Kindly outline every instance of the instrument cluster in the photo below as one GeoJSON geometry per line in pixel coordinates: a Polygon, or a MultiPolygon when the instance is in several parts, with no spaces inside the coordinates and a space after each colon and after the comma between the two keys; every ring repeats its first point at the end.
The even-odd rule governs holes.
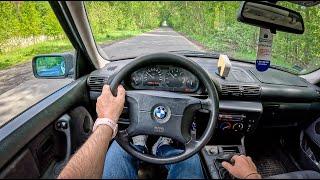
{"type": "Polygon", "coordinates": [[[198,78],[188,71],[182,68],[174,66],[166,65],[158,65],[156,66],[150,66],[142,68],[134,72],[130,76],[130,82],[131,86],[135,89],[160,90],[167,91],[190,93],[197,91],[199,88],[199,82],[198,78]]]}

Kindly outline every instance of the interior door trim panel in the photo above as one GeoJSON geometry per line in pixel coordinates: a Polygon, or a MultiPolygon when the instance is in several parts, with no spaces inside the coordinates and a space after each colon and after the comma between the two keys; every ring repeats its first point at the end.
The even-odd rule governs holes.
{"type": "Polygon", "coordinates": [[[9,122],[9,123],[0,129],[0,169],[26,145],[44,129],[56,120],[68,110],[75,106],[79,105],[82,102],[89,103],[89,100],[87,92],[86,82],[87,76],[80,78],[62,88],[41,101],[9,122]]]}
{"type": "Polygon", "coordinates": [[[11,162],[10,166],[7,167],[1,172],[0,177],[2,179],[8,178],[11,179],[15,178],[19,179],[19,178],[23,177],[26,179],[32,178],[40,176],[40,173],[35,160],[30,150],[29,149],[25,149],[11,162]]]}

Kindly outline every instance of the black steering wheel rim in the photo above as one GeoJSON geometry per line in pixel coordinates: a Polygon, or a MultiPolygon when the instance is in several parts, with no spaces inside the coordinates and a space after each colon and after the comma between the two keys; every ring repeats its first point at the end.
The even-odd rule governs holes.
{"type": "Polygon", "coordinates": [[[122,148],[126,150],[130,154],[141,160],[151,163],[156,164],[167,164],[179,162],[184,160],[190,157],[199,151],[202,147],[206,145],[211,138],[214,132],[217,119],[218,110],[219,106],[218,94],[215,85],[210,76],[208,72],[196,63],[186,57],[171,53],[156,53],[147,55],[138,57],[130,63],[121,69],[112,79],[110,86],[113,95],[116,95],[116,91],[118,86],[125,78],[136,70],[140,68],[145,66],[158,64],[164,65],[166,64],[171,65],[175,65],[183,68],[189,71],[199,78],[199,79],[207,89],[209,102],[207,108],[210,112],[209,120],[206,128],[203,134],[198,141],[192,140],[185,144],[185,150],[183,153],[176,156],[161,158],[141,153],[137,151],[130,145],[130,141],[128,135],[126,131],[119,131],[116,140],[122,148]]]}

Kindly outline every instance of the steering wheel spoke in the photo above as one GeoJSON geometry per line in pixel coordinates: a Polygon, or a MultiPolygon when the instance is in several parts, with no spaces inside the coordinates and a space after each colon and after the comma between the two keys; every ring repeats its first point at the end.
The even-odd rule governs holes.
{"type": "Polygon", "coordinates": [[[212,100],[208,99],[201,99],[200,101],[201,105],[201,109],[203,109],[210,110],[213,104],[212,100]]]}
{"type": "Polygon", "coordinates": [[[198,147],[200,143],[200,142],[194,139],[192,139],[186,143],[185,146],[185,153],[187,153],[193,150],[194,150],[194,148],[198,147]]]}

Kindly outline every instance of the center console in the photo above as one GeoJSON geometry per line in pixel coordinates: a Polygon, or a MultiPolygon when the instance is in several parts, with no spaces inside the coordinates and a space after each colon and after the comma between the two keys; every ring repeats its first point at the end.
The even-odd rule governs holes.
{"type": "Polygon", "coordinates": [[[216,135],[211,142],[214,144],[209,144],[204,147],[201,151],[201,155],[203,162],[205,165],[208,178],[215,179],[231,179],[233,178],[226,169],[222,168],[222,162],[226,161],[232,164],[231,159],[234,155],[246,155],[244,144],[244,139],[245,135],[252,133],[257,128],[260,117],[261,117],[263,108],[261,102],[234,101],[227,100],[221,100],[219,104],[219,110],[216,135]]]}
{"type": "Polygon", "coordinates": [[[233,178],[226,169],[222,167],[222,161],[226,161],[232,164],[231,159],[234,155],[245,155],[245,150],[243,145],[207,145],[209,146],[205,146],[201,151],[201,155],[202,153],[203,160],[206,165],[209,178],[214,179],[231,179],[233,178]]]}

